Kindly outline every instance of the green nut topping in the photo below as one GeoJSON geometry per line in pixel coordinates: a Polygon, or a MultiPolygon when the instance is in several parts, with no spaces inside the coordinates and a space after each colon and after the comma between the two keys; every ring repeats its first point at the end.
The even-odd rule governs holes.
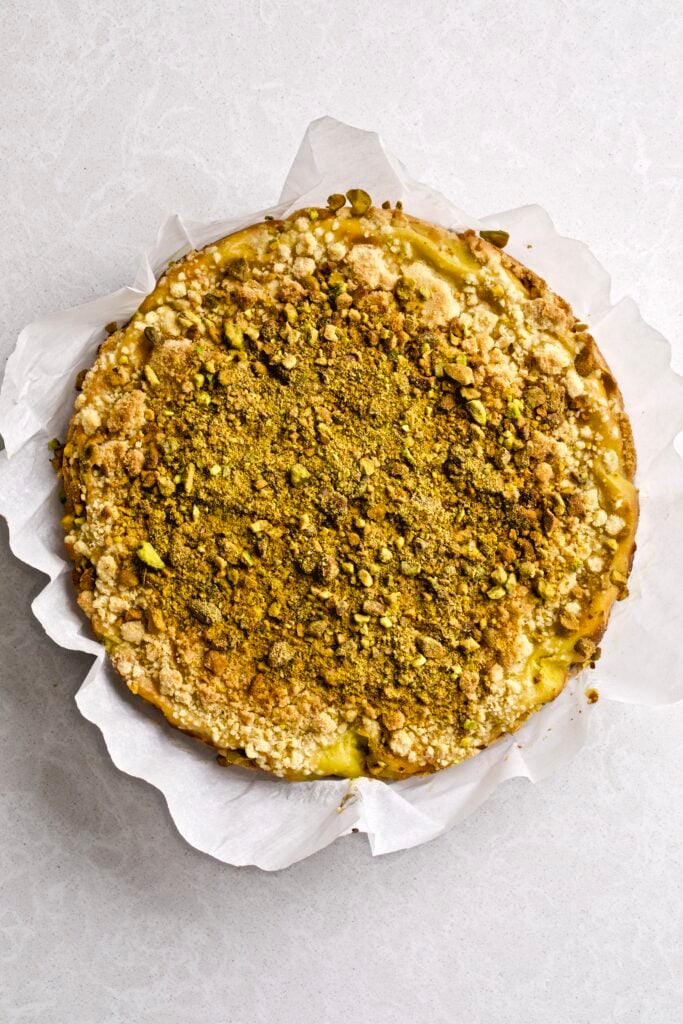
{"type": "Polygon", "coordinates": [[[500,229],[497,230],[493,229],[491,230],[485,230],[480,232],[481,238],[498,248],[504,248],[507,244],[509,240],[509,233],[500,229]]]}
{"type": "Polygon", "coordinates": [[[336,193],[328,196],[327,203],[329,209],[335,212],[342,208],[346,202],[346,197],[340,193],[336,193]]]}
{"type": "Polygon", "coordinates": [[[240,350],[244,349],[244,334],[242,330],[238,325],[231,321],[226,321],[223,329],[224,337],[230,348],[234,350],[240,350]]]}
{"type": "Polygon", "coordinates": [[[296,462],[290,469],[289,474],[290,482],[295,488],[303,485],[309,480],[311,475],[304,465],[296,462]]]}
{"type": "Polygon", "coordinates": [[[138,558],[146,565],[154,569],[160,570],[165,568],[165,564],[160,556],[153,546],[146,541],[141,544],[136,553],[138,558]]]}
{"type": "Polygon", "coordinates": [[[238,280],[245,281],[249,279],[249,267],[246,259],[242,257],[238,257],[238,258],[228,261],[225,266],[226,273],[238,280]]]}
{"type": "Polygon", "coordinates": [[[473,420],[481,426],[485,425],[487,421],[487,414],[486,409],[481,401],[477,399],[466,402],[467,408],[473,420]]]}
{"type": "Polygon", "coordinates": [[[363,216],[369,209],[371,205],[371,197],[367,192],[361,189],[349,189],[346,194],[351,206],[352,213],[356,216],[363,216]]]}

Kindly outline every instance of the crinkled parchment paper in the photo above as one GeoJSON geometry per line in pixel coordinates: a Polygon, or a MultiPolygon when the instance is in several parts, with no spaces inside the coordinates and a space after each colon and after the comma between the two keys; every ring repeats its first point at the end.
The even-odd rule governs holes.
{"type": "Polygon", "coordinates": [[[96,659],[76,698],[82,714],[101,729],[113,761],[121,770],[145,779],[162,790],[177,827],[190,844],[225,862],[279,869],[303,858],[353,829],[366,832],[375,855],[417,845],[438,836],[476,808],[499,783],[519,775],[536,781],[569,760],[584,742],[589,715],[583,692],[589,682],[610,699],[647,704],[669,703],[683,698],[683,646],[678,641],[683,620],[683,465],[672,444],[683,423],[683,380],[671,370],[669,344],[641,319],[634,301],[610,305],[610,278],[583,243],[558,236],[544,210],[533,205],[476,221],[429,187],[412,179],[376,136],[325,117],[309,125],[276,207],[240,218],[205,224],[185,222],[175,215],[164,224],[152,249],[143,257],[134,284],[111,295],[33,323],[23,330],[8,364],[0,399],[0,428],[7,448],[0,461],[0,512],[8,519],[12,549],[18,558],[47,574],[51,580],[33,603],[33,611],[50,637],[63,647],[92,653],[96,659]],[[157,713],[132,696],[116,678],[75,603],[59,523],[58,482],[48,461],[47,440],[64,436],[74,400],[73,382],[78,371],[91,363],[108,321],[126,322],[171,259],[271,214],[281,215],[302,205],[325,204],[328,194],[362,186],[378,201],[402,199],[408,212],[451,228],[501,227],[510,232],[508,251],[545,277],[589,325],[622,388],[635,433],[642,512],[630,599],[615,607],[598,669],[575,679],[556,700],[541,710],[514,736],[506,737],[472,760],[432,776],[389,784],[373,780],[287,783],[259,772],[217,766],[212,751],[164,724],[157,713]]]}

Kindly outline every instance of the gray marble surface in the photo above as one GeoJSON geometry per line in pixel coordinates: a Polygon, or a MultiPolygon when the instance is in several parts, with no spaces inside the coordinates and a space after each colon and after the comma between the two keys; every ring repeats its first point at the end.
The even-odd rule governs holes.
{"type": "MultiPolygon", "coordinates": [[[[223,866],[188,847],[175,831],[159,793],[113,768],[98,732],[79,716],[72,700],[89,660],[54,647],[28,612],[42,578],[10,557],[2,525],[0,591],[0,804],[0,1022],[63,1024],[336,1024],[356,1018],[381,1024],[607,1024],[676,1024],[683,1016],[683,705],[655,710],[600,702],[587,746],[572,764],[542,784],[506,783],[482,809],[446,837],[422,848],[372,860],[364,837],[349,837],[301,864],[274,875],[223,866]]],[[[137,255],[169,210],[204,220],[273,201],[308,120],[325,112],[381,133],[412,169],[477,215],[535,201],[548,208],[561,231],[586,241],[613,274],[615,297],[633,294],[646,317],[675,343],[677,368],[683,369],[681,270],[683,166],[681,109],[683,28],[680,6],[666,2],[529,0],[526,4],[439,2],[160,2],[156,0],[5,0],[0,11],[3,214],[0,309],[2,364],[22,324],[46,312],[90,299],[131,280],[137,255]]]]}

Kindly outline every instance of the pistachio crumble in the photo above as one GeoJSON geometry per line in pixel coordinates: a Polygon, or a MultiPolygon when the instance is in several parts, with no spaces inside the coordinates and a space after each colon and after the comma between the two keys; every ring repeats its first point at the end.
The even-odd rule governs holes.
{"type": "Polygon", "coordinates": [[[223,761],[257,766],[292,779],[327,775],[401,777],[454,765],[510,731],[562,690],[570,673],[594,661],[613,601],[625,595],[637,519],[634,446],[619,391],[589,332],[544,282],[505,253],[506,232],[456,234],[418,220],[387,203],[376,209],[362,188],[330,197],[329,205],[254,225],[173,263],[125,328],[111,327],[92,368],[82,376],[66,443],[55,451],[67,494],[63,524],[81,605],[128,687],[162,709],[169,721],[217,748],[223,761]]]}

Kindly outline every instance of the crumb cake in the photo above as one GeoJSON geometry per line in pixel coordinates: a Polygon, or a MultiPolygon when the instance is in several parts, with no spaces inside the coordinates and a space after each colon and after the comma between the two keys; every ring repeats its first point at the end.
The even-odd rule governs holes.
{"type": "Polygon", "coordinates": [[[596,660],[612,603],[625,596],[637,521],[634,445],[619,389],[585,324],[539,277],[504,253],[504,232],[452,232],[409,216],[400,205],[373,207],[367,192],[352,190],[320,207],[254,225],[173,262],[126,326],[111,325],[92,367],[82,375],[66,442],[55,451],[65,489],[64,528],[80,605],[126,686],[162,711],[170,723],[215,747],[222,762],[258,767],[290,779],[366,775],[389,780],[443,769],[477,753],[559,694],[571,674],[596,660]]]}

